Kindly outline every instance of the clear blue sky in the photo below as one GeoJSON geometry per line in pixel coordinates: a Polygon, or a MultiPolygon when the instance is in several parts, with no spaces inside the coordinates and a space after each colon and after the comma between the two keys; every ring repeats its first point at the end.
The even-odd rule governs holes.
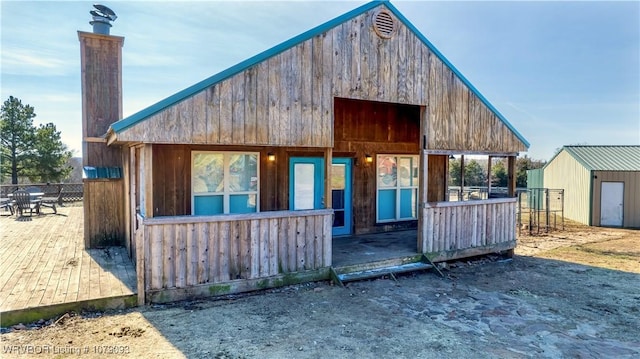
{"type": "MultiPolygon", "coordinates": [[[[640,2],[445,2],[391,1],[511,123],[531,144],[528,157],[548,160],[557,148],[567,144],[640,144],[640,2]]],[[[110,33],[125,37],[123,52],[123,104],[125,117],[241,61],[354,8],[367,1],[301,1],[221,2],[112,1],[103,0],[118,16],[110,33]]],[[[91,32],[89,11],[95,1],[1,1],[1,87],[2,103],[11,95],[36,108],[36,123],[53,122],[62,133],[63,140],[79,157],[81,145],[80,51],[77,30],[91,32]]]]}

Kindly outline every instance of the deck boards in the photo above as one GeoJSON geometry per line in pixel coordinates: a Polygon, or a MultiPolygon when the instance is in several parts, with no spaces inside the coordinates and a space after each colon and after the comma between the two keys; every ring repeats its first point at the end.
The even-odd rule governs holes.
{"type": "Polygon", "coordinates": [[[16,220],[16,216],[8,216],[5,211],[0,218],[0,312],[43,306],[135,294],[136,290],[136,273],[124,247],[111,247],[104,249],[85,249],[83,237],[83,206],[59,207],[57,216],[44,208],[44,215],[35,215],[29,220],[16,220]]]}

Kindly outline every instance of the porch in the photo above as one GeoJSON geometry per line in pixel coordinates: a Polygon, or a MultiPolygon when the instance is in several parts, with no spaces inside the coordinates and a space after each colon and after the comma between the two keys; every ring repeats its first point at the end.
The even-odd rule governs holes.
{"type": "Polygon", "coordinates": [[[138,273],[138,300],[140,305],[151,302],[167,302],[192,298],[235,293],[327,279],[336,274],[424,261],[436,262],[512,250],[515,246],[515,198],[462,202],[426,203],[421,210],[421,218],[418,229],[341,237],[332,237],[333,210],[269,211],[256,213],[206,216],[174,216],[147,218],[138,215],[135,233],[135,244],[138,273]]]}
{"type": "Polygon", "coordinates": [[[129,306],[136,303],[136,272],[124,247],[110,247],[103,249],[85,249],[83,231],[84,219],[82,206],[62,206],[57,209],[58,213],[54,214],[46,209],[43,214],[16,220],[16,216],[9,216],[9,211],[0,213],[1,240],[0,251],[0,311],[3,326],[25,321],[51,318],[70,310],[129,306]]]}

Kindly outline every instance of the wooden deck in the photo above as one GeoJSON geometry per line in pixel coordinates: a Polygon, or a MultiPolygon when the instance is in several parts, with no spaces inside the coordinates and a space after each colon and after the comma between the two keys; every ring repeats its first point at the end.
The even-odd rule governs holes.
{"type": "Polygon", "coordinates": [[[85,250],[83,238],[83,207],[58,207],[58,214],[53,214],[50,208],[43,208],[43,214],[19,219],[15,216],[8,216],[8,212],[1,212],[0,223],[0,311],[4,313],[31,308],[90,301],[100,299],[132,295],[136,294],[136,273],[132,263],[123,247],[85,250]]]}

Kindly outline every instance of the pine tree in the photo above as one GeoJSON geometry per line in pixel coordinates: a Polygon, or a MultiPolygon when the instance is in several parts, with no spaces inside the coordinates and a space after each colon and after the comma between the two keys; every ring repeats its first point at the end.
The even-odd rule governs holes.
{"type": "Polygon", "coordinates": [[[36,116],[33,106],[23,105],[20,99],[10,96],[4,103],[0,110],[0,159],[1,178],[3,182],[9,176],[12,184],[18,184],[19,178],[24,177],[28,178],[33,182],[50,182],[60,181],[68,175],[71,169],[64,166],[72,154],[61,140],[60,133],[52,122],[35,128],[33,120],[36,116]]]}

